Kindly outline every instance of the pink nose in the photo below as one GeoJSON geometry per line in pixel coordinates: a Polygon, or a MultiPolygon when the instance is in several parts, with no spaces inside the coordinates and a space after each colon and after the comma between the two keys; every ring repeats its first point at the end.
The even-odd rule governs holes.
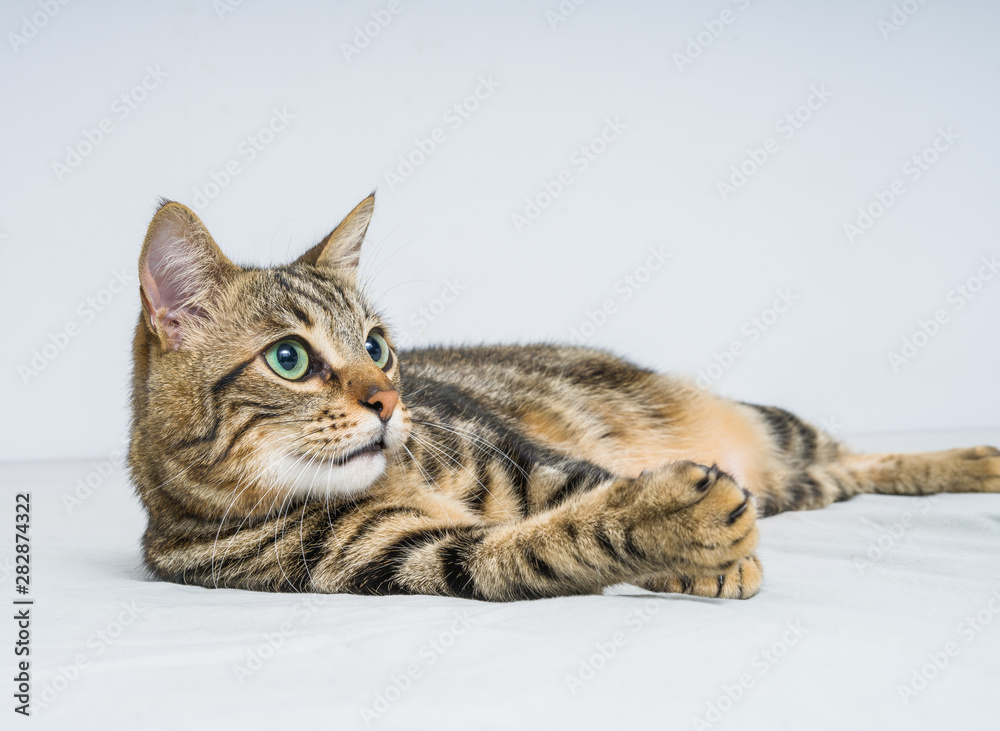
{"type": "Polygon", "coordinates": [[[364,405],[376,411],[379,415],[382,422],[386,422],[390,419],[398,400],[398,391],[394,390],[388,390],[384,391],[374,391],[361,403],[364,405]]]}

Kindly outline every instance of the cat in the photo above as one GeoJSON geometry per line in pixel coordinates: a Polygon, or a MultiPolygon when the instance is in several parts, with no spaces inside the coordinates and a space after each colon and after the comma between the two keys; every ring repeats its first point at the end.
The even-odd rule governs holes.
{"type": "Polygon", "coordinates": [[[422,594],[502,601],[594,593],[617,583],[708,597],[749,598],[760,590],[763,570],[756,555],[758,518],[784,511],[817,508],[864,493],[919,495],[941,492],[1000,492],[1000,450],[988,446],[928,453],[859,455],[785,410],[724,399],[677,378],[641,368],[601,350],[555,345],[493,346],[396,351],[391,330],[355,282],[361,249],[374,208],[374,194],[360,203],[329,235],[289,265],[266,268],[236,266],[224,255],[194,212],[179,203],[163,201],[150,224],[139,259],[141,313],[134,335],[129,472],[149,519],[143,540],[144,563],[154,577],[183,584],[279,592],[422,594]]]}

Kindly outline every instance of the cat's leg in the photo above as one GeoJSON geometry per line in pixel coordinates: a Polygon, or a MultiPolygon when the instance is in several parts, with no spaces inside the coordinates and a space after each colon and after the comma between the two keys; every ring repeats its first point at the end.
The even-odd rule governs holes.
{"type": "Polygon", "coordinates": [[[736,571],[757,546],[756,513],[748,493],[721,471],[686,462],[671,465],[631,478],[615,478],[588,491],[572,495],[555,507],[524,519],[486,525],[474,523],[456,525],[413,509],[380,509],[359,523],[360,538],[349,525],[335,531],[310,572],[313,590],[332,592],[433,594],[502,601],[599,592],[603,587],[622,582],[638,582],[651,575],[672,572],[697,579],[714,577],[736,571]]]}
{"type": "Polygon", "coordinates": [[[642,587],[653,591],[671,593],[681,593],[705,597],[732,599],[748,599],[755,595],[761,587],[763,578],[763,567],[755,553],[741,559],[729,570],[712,577],[692,577],[684,573],[668,572],[651,576],[638,583],[642,587]]]}
{"type": "Polygon", "coordinates": [[[990,445],[933,452],[876,454],[844,454],[832,463],[813,466],[806,470],[806,476],[829,484],[831,490],[836,491],[836,499],[844,499],[859,494],[922,495],[946,492],[958,493],[977,492],[1000,493],[1000,450],[990,445]]]}
{"type": "Polygon", "coordinates": [[[921,453],[855,454],[814,427],[782,409],[754,406],[767,422],[780,458],[780,467],[772,471],[771,479],[750,487],[757,497],[760,515],[770,515],[781,511],[818,508],[861,494],[921,495],[945,492],[1000,492],[1000,450],[987,446],[921,453]]]}

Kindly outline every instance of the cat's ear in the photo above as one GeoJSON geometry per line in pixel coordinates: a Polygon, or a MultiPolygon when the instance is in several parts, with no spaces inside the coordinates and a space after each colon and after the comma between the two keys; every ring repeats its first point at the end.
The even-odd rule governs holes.
{"type": "Polygon", "coordinates": [[[374,210],[375,195],[372,193],[354,208],[334,230],[320,242],[297,259],[295,263],[303,263],[334,270],[353,283],[360,258],[360,250],[374,210]]]}
{"type": "Polygon", "coordinates": [[[186,329],[206,317],[226,278],[240,269],[226,258],[195,213],[182,204],[164,201],[150,223],[139,260],[140,293],[145,321],[167,349],[179,350],[183,343],[186,329]]]}

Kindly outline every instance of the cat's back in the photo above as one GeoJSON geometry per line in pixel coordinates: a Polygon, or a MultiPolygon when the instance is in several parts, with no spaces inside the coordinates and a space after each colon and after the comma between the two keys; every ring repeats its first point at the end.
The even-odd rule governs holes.
{"type": "Polygon", "coordinates": [[[584,347],[546,344],[488,345],[449,347],[434,347],[405,351],[400,354],[404,398],[411,407],[450,412],[454,415],[506,414],[522,419],[526,410],[544,406],[546,410],[563,408],[571,404],[580,406],[597,402],[608,404],[619,399],[634,397],[648,387],[651,378],[663,378],[649,370],[639,367],[603,350],[584,347]]]}
{"type": "Polygon", "coordinates": [[[634,365],[606,351],[594,348],[540,343],[524,345],[437,346],[400,352],[406,391],[411,393],[429,381],[463,384],[474,390],[499,384],[528,383],[558,383],[588,387],[624,387],[652,375],[652,371],[634,365]]]}

